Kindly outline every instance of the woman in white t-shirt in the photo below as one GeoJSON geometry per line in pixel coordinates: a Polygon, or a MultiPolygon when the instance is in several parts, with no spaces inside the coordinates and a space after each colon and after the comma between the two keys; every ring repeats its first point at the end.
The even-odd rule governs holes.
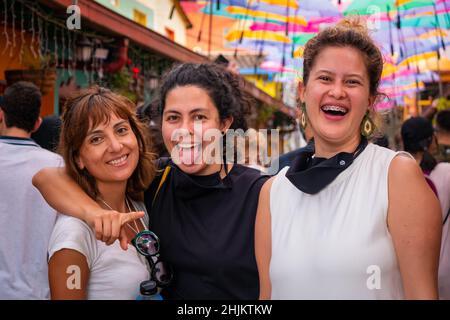
{"type": "MultiPolygon", "coordinates": [[[[155,169],[146,143],[145,130],[137,120],[133,112],[133,105],[131,101],[106,89],[95,86],[82,92],[67,102],[61,132],[60,149],[65,161],[68,174],[103,208],[123,212],[146,211],[142,203],[143,191],[153,179],[155,169]]],[[[138,296],[140,283],[150,278],[147,263],[144,258],[131,245],[127,251],[122,250],[118,242],[109,246],[97,239],[92,229],[81,220],[63,215],[59,215],[49,243],[49,279],[52,299],[134,299],[138,296]]],[[[141,219],[130,219],[125,229],[128,239],[133,239],[135,235],[146,228],[147,223],[141,219]]]]}

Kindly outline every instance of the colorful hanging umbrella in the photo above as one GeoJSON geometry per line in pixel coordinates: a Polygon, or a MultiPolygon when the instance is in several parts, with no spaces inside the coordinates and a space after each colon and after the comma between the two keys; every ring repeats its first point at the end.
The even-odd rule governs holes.
{"type": "Polygon", "coordinates": [[[449,31],[450,27],[450,0],[342,0],[340,6],[336,5],[337,0],[220,0],[210,5],[210,1],[195,1],[199,6],[195,9],[205,13],[231,18],[236,21],[233,27],[228,29],[225,35],[226,47],[234,49],[237,56],[242,52],[260,56],[263,62],[251,68],[241,69],[242,73],[263,74],[278,82],[292,81],[296,77],[301,77],[304,45],[325,26],[336,23],[343,15],[359,14],[375,27],[371,31],[373,38],[380,47],[386,61],[383,72],[381,86],[397,99],[401,94],[412,93],[423,89],[423,82],[435,81],[437,77],[432,64],[446,71],[448,58],[441,57],[438,63],[438,52],[443,52],[444,47],[450,47],[449,31]]]}
{"type": "Polygon", "coordinates": [[[306,26],[307,23],[304,17],[300,16],[289,15],[270,12],[269,11],[255,10],[245,8],[236,6],[230,6],[226,9],[229,13],[238,17],[241,17],[245,19],[262,18],[266,19],[270,21],[275,21],[281,23],[291,23],[298,24],[306,26]]]}
{"type": "Polygon", "coordinates": [[[304,10],[306,11],[319,12],[321,18],[322,17],[340,17],[341,15],[338,8],[334,3],[329,0],[298,0],[299,8],[304,10]]]}
{"type": "Polygon", "coordinates": [[[402,27],[419,27],[432,28],[436,28],[438,23],[441,28],[450,29],[450,21],[448,17],[448,12],[444,12],[436,15],[416,15],[404,18],[402,22],[402,27]],[[437,24],[436,21],[436,16],[437,18],[437,24]]]}
{"type": "Polygon", "coordinates": [[[380,12],[380,13],[395,9],[402,11],[431,6],[436,2],[432,0],[355,0],[349,4],[343,13],[345,16],[350,15],[358,15],[362,16],[367,15],[371,15],[375,12],[380,12]]]}
{"type": "Polygon", "coordinates": [[[269,41],[279,43],[290,43],[291,39],[283,34],[274,32],[266,31],[255,31],[247,30],[241,31],[237,30],[233,30],[226,35],[225,39],[230,42],[238,41],[242,38],[246,40],[269,41]]]}

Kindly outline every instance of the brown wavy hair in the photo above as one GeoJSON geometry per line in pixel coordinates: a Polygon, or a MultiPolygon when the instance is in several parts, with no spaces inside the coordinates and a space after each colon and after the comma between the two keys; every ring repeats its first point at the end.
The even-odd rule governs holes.
{"type": "Polygon", "coordinates": [[[383,68],[383,57],[381,52],[370,36],[367,27],[360,22],[359,18],[352,18],[348,19],[344,19],[334,26],[325,29],[307,42],[304,50],[303,73],[303,80],[306,86],[311,70],[319,53],[324,49],[331,46],[338,47],[351,47],[356,49],[362,53],[370,82],[369,89],[371,95],[375,96],[379,95],[378,89],[383,68]]]}
{"type": "Polygon", "coordinates": [[[131,177],[128,179],[126,191],[128,196],[135,200],[143,201],[143,192],[149,185],[153,179],[155,174],[154,155],[150,151],[150,142],[148,138],[147,131],[143,124],[139,122],[134,112],[135,106],[129,99],[113,92],[108,89],[97,86],[93,86],[80,92],[66,101],[64,112],[62,116],[62,126],[59,147],[59,152],[65,160],[66,168],[67,173],[72,177],[91,198],[96,199],[99,193],[95,178],[85,169],[80,169],[77,164],[76,160],[79,155],[80,149],[91,126],[94,127],[102,123],[109,122],[113,114],[122,119],[128,120],[132,130],[138,140],[139,156],[138,164],[131,177]]]}

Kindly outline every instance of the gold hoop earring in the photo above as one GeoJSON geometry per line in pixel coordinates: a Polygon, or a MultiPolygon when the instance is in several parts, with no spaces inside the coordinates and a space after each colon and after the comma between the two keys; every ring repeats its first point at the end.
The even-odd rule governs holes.
{"type": "Polygon", "coordinates": [[[372,135],[375,130],[375,125],[369,115],[369,114],[368,110],[365,115],[361,124],[360,129],[361,135],[367,138],[368,137],[372,135]]]}
{"type": "Polygon", "coordinates": [[[306,113],[306,104],[303,102],[301,105],[302,112],[300,126],[301,124],[302,129],[305,130],[307,126],[306,113]]]}

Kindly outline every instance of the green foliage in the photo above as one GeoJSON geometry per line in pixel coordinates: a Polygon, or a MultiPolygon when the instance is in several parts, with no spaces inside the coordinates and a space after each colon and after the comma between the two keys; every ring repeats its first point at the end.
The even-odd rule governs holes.
{"type": "Polygon", "coordinates": [[[450,109],[450,100],[448,100],[445,98],[442,97],[438,99],[437,106],[437,110],[440,111],[448,109],[450,109]]]}
{"type": "Polygon", "coordinates": [[[266,124],[268,120],[269,120],[273,117],[274,113],[277,109],[276,107],[269,105],[264,104],[260,109],[259,107],[257,121],[260,124],[266,124]]]}
{"type": "Polygon", "coordinates": [[[295,120],[284,113],[278,110],[274,112],[273,119],[273,127],[276,128],[282,128],[288,126],[295,126],[295,120]]]}
{"type": "Polygon", "coordinates": [[[135,93],[131,89],[131,85],[133,81],[132,76],[128,68],[124,67],[118,72],[113,73],[108,75],[108,79],[107,81],[111,90],[128,98],[135,103],[137,97],[135,93]]]}
{"type": "Polygon", "coordinates": [[[37,58],[34,57],[29,50],[25,50],[22,54],[23,64],[28,70],[38,70],[55,69],[56,67],[56,57],[54,53],[50,53],[44,54],[41,55],[37,58]]]}

